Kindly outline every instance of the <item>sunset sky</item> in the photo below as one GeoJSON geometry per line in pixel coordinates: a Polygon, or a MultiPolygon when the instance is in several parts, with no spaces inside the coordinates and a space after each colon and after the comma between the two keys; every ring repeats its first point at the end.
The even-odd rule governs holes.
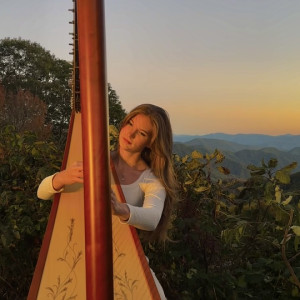
{"type": "MultiPolygon", "coordinates": [[[[294,0],[125,0],[106,0],[106,10],[107,78],[116,91],[124,108],[128,111],[138,104],[147,102],[162,106],[169,112],[175,134],[205,134],[218,132],[231,133],[259,133],[275,135],[288,134],[300,134],[300,0],[294,0]]],[[[0,0],[0,39],[7,37],[27,39],[36,42],[60,59],[72,60],[70,47],[72,27],[68,22],[72,20],[72,13],[67,10],[73,7],[72,0],[0,0]]]]}

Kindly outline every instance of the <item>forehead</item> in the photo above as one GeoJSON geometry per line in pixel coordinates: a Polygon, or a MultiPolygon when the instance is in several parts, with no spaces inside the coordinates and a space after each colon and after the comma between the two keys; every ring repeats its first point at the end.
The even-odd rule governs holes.
{"type": "Polygon", "coordinates": [[[144,130],[148,132],[152,132],[154,129],[154,125],[152,121],[149,116],[143,114],[139,114],[135,116],[131,119],[133,121],[134,125],[138,127],[140,130],[144,130]]]}

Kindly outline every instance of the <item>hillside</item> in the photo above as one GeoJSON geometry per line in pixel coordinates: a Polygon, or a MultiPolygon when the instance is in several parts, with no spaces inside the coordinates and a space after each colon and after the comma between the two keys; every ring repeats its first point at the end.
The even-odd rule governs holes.
{"type": "Polygon", "coordinates": [[[175,142],[174,144],[173,151],[181,156],[188,154],[195,150],[197,150],[202,153],[211,153],[216,149],[220,150],[224,154],[226,158],[223,163],[223,166],[227,167],[231,172],[231,176],[239,178],[249,178],[249,172],[247,168],[249,164],[260,166],[263,159],[266,163],[270,158],[276,158],[278,161],[278,168],[283,167],[293,162],[298,162],[298,166],[293,173],[300,171],[300,146],[289,151],[279,150],[273,147],[266,147],[259,149],[257,145],[248,146],[228,141],[220,140],[216,139],[198,138],[184,143],[175,142]]]}
{"type": "Polygon", "coordinates": [[[221,133],[213,133],[215,134],[201,135],[174,135],[174,142],[180,142],[184,143],[199,139],[206,139],[219,140],[231,142],[245,146],[249,149],[249,147],[254,147],[258,149],[269,147],[273,147],[284,151],[288,151],[294,149],[292,148],[300,147],[300,135],[288,135],[290,134],[284,135],[274,136],[259,134],[239,134],[233,135],[221,133]]]}

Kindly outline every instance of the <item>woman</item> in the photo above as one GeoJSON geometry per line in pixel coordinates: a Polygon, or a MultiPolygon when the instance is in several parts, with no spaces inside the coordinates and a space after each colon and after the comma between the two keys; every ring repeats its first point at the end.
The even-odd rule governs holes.
{"type": "MultiPolygon", "coordinates": [[[[119,217],[121,221],[137,228],[151,232],[150,238],[165,241],[167,238],[168,223],[172,206],[175,200],[175,193],[177,185],[172,163],[172,148],[173,144],[171,124],[168,115],[165,110],[157,106],[149,104],[142,104],[131,111],[125,118],[121,124],[121,129],[119,135],[118,149],[110,154],[113,162],[127,203],[121,203],[117,201],[115,196],[112,192],[111,201],[113,214],[119,217]]],[[[50,199],[54,193],[62,191],[64,186],[70,184],[83,182],[83,175],[82,163],[77,163],[69,168],[44,179],[40,185],[38,191],[38,197],[42,199],[50,199]]],[[[155,276],[154,276],[161,298],[165,299],[163,291],[155,276]]]]}

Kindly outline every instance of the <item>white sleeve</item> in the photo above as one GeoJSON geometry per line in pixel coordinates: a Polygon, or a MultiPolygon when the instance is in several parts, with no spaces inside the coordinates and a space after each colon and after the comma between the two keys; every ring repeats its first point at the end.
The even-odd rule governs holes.
{"type": "Polygon", "coordinates": [[[61,190],[57,191],[53,188],[52,182],[53,178],[56,173],[54,174],[43,179],[43,180],[40,184],[37,191],[37,197],[44,200],[48,200],[52,198],[54,195],[55,194],[63,191],[63,187],[61,190]]]}
{"type": "Polygon", "coordinates": [[[165,198],[166,198],[166,193],[165,189],[161,184],[158,179],[155,179],[150,182],[144,183],[139,183],[140,187],[144,193],[144,201],[142,207],[134,206],[127,203],[130,210],[130,217],[126,223],[135,227],[139,229],[150,231],[155,230],[160,220],[163,211],[165,198]]]}

